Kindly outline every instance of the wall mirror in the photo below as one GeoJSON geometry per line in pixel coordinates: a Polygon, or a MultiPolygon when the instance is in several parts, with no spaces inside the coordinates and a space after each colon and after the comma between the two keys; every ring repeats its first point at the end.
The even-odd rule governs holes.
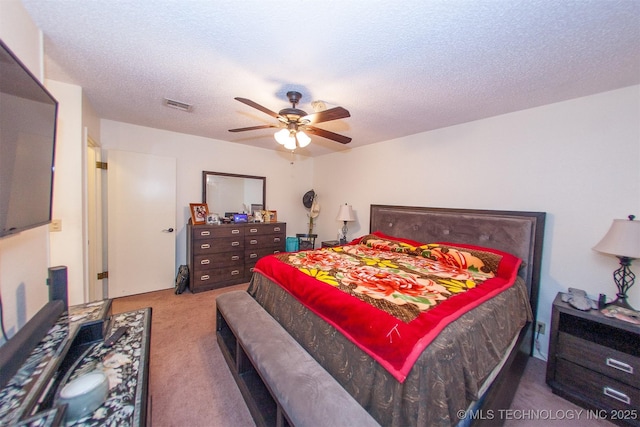
{"type": "Polygon", "coordinates": [[[222,217],[229,214],[246,212],[252,214],[254,209],[265,210],[266,202],[266,177],[224,173],[207,171],[203,171],[203,184],[202,191],[203,203],[207,204],[210,213],[216,213],[222,217]]]}

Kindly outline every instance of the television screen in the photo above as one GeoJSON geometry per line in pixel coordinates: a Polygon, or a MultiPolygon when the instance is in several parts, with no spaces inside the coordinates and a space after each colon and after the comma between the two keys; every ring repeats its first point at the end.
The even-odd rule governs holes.
{"type": "Polygon", "coordinates": [[[55,144],[57,109],[58,103],[45,88],[0,39],[0,237],[49,223],[51,219],[55,144]]]}

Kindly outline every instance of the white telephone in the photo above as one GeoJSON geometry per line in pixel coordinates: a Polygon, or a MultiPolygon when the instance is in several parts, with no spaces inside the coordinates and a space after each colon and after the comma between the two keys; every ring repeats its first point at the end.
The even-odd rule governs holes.
{"type": "Polygon", "coordinates": [[[588,311],[592,309],[598,309],[598,305],[597,302],[587,297],[587,295],[585,291],[575,288],[569,288],[567,293],[563,293],[561,297],[562,301],[569,303],[573,307],[580,310],[584,311],[588,311]]]}

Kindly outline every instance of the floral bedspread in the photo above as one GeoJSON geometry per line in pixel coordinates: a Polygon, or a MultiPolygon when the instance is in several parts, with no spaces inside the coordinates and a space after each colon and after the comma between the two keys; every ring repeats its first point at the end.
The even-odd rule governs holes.
{"type": "Polygon", "coordinates": [[[391,238],[379,233],[373,233],[344,246],[317,250],[286,253],[265,257],[258,261],[255,269],[280,285],[311,310],[340,331],[383,366],[399,381],[404,381],[413,364],[427,345],[450,323],[468,311],[513,285],[521,262],[519,258],[496,250],[465,245],[440,243],[425,244],[404,239],[391,238]]]}

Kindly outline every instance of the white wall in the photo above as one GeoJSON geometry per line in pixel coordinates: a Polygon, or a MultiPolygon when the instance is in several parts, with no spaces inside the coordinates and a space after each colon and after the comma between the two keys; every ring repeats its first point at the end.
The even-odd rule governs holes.
{"type": "Polygon", "coordinates": [[[61,221],[62,231],[50,233],[50,260],[52,266],[67,266],[68,300],[70,305],[85,303],[85,269],[83,259],[83,252],[85,239],[83,235],[83,185],[84,179],[82,109],[82,87],[47,79],[47,86],[59,103],[58,116],[55,165],[53,218],[61,221]]]}
{"type": "MultiPolygon", "coordinates": [[[[614,218],[625,218],[630,214],[640,215],[640,85],[415,135],[320,157],[315,160],[314,189],[322,195],[325,212],[317,219],[320,240],[334,239],[341,224],[335,220],[339,205],[346,202],[353,205],[358,221],[349,225],[349,238],[369,232],[369,204],[376,204],[537,211],[547,212],[538,319],[550,324],[551,304],[557,292],[572,287],[584,288],[594,298],[601,292],[613,297],[616,291],[611,274],[618,266],[617,259],[594,252],[591,248],[604,236],[614,218]]],[[[640,283],[629,291],[631,306],[640,307],[640,283]]],[[[548,334],[543,337],[542,349],[546,356],[548,334]]],[[[638,275],[640,266],[635,265],[631,267],[638,275]]]]}
{"type": "MultiPolygon", "coordinates": [[[[2,300],[4,324],[8,337],[13,336],[48,300],[48,289],[46,284],[49,262],[49,234],[46,225],[14,235],[0,239],[0,289],[2,300]]],[[[2,0],[0,4],[0,37],[30,70],[42,80],[42,35],[24,9],[19,0],[2,0]]],[[[0,337],[0,343],[4,342],[0,337]]]]}
{"type": "Polygon", "coordinates": [[[307,222],[306,211],[302,203],[302,195],[311,188],[314,170],[312,159],[296,155],[292,165],[290,155],[268,150],[206,138],[182,134],[107,120],[101,120],[101,141],[108,163],[108,150],[113,149],[175,157],[177,161],[177,201],[176,266],[186,263],[186,224],[189,218],[189,203],[200,203],[202,199],[202,171],[210,171],[261,176],[266,176],[266,209],[278,211],[278,221],[287,222],[287,235],[293,236],[297,233],[306,232],[307,222]]]}

